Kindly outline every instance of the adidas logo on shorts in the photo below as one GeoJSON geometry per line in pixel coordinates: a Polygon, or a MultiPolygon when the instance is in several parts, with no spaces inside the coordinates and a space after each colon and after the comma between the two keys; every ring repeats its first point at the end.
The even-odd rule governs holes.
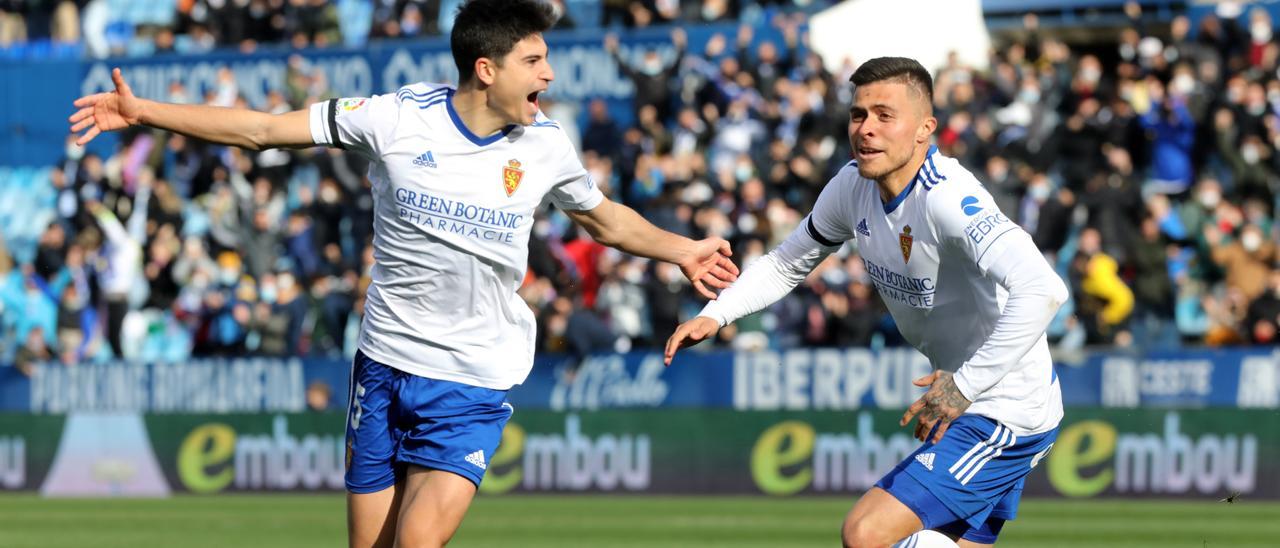
{"type": "Polygon", "coordinates": [[[483,470],[487,469],[484,454],[482,450],[478,450],[466,456],[465,459],[468,463],[472,464],[483,470]]]}
{"type": "Polygon", "coordinates": [[[935,453],[924,453],[916,455],[915,460],[916,460],[929,470],[932,471],[935,458],[935,453]]]}

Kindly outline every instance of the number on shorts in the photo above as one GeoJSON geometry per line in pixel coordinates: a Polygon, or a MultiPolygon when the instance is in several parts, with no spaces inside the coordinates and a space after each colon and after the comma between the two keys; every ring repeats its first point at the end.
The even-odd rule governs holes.
{"type": "Polygon", "coordinates": [[[355,389],[355,398],[353,398],[352,404],[353,410],[351,416],[351,426],[353,430],[358,430],[362,414],[361,400],[366,392],[365,388],[360,384],[356,382],[355,389]]]}

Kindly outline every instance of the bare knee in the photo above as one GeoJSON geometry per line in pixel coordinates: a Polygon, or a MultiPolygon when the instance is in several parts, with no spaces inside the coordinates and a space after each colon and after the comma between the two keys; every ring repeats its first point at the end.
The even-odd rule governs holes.
{"type": "Polygon", "coordinates": [[[848,518],[844,523],[842,529],[842,540],[844,548],[889,548],[897,539],[887,538],[883,527],[879,527],[869,519],[848,518]]]}
{"type": "Polygon", "coordinates": [[[450,541],[451,534],[445,535],[441,534],[435,527],[401,527],[396,537],[396,548],[442,548],[450,541]]]}

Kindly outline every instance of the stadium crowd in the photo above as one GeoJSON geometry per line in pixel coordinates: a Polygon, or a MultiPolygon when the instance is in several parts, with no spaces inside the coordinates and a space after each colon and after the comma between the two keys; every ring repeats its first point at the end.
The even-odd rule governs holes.
{"type": "MultiPolygon", "coordinates": [[[[77,54],[81,49],[97,59],[112,56],[142,56],[166,53],[200,53],[219,48],[235,48],[247,52],[262,46],[284,45],[295,48],[363,45],[367,40],[396,39],[448,35],[461,0],[0,0],[0,54],[13,45],[12,54],[30,44],[38,54],[56,50],[77,54]]],[[[742,16],[775,6],[797,5],[810,10],[831,4],[833,0],[803,0],[795,3],[784,0],[547,0],[560,15],[557,29],[581,27],[616,27],[635,28],[675,23],[691,24],[736,21],[742,16]]]]}
{"type": "MultiPolygon", "coordinates": [[[[1280,169],[1280,47],[1265,11],[1231,12],[1149,28],[1135,8],[1131,25],[1108,46],[1076,51],[1028,18],[1025,31],[992,52],[988,69],[969,68],[953,58],[935,71],[936,142],[942,153],[959,159],[984,182],[1004,212],[1027,230],[1073,290],[1049,333],[1059,350],[1094,345],[1159,349],[1185,345],[1276,344],[1280,291],[1275,215],[1280,169]]],[[[191,355],[352,355],[369,277],[372,201],[363,158],[332,149],[248,152],[143,129],[126,132],[116,153],[102,158],[68,145],[66,160],[49,172],[56,203],[31,261],[20,264],[0,251],[0,359],[24,366],[39,360],[181,359],[191,355]]],[[[802,220],[826,181],[851,157],[846,134],[852,65],[833,74],[808,47],[804,14],[781,11],[767,19],[783,40],[758,40],[751,25],[690,52],[682,30],[671,31],[679,54],[670,63],[653,54],[632,63],[617,56],[621,72],[635,84],[634,125],[615,122],[604,102],[542,105],[552,118],[581,106],[583,116],[564,125],[576,133],[585,166],[613,198],[631,205],[662,228],[695,237],[714,234],[732,241],[736,260],[746,265],[778,243],[802,220]]],[[[676,267],[624,256],[593,241],[550,207],[534,223],[528,274],[520,293],[539,318],[538,351],[584,353],[658,347],[679,323],[702,306],[676,267]]],[[[903,344],[854,248],[846,244],[785,300],[720,332],[720,343],[739,349],[903,344]]],[[[291,66],[286,93],[273,93],[263,109],[281,113],[332,96],[300,56],[291,66]]],[[[629,24],[679,17],[662,10],[679,2],[607,2],[629,24]]],[[[191,98],[175,83],[170,100],[245,105],[228,71],[224,87],[204,98],[191,98]]],[[[708,6],[738,3],[708,0],[692,16],[707,16],[708,6]]],[[[616,56],[618,40],[610,35],[602,45],[616,56]]],[[[415,3],[394,2],[390,12],[402,13],[415,3]]]]}

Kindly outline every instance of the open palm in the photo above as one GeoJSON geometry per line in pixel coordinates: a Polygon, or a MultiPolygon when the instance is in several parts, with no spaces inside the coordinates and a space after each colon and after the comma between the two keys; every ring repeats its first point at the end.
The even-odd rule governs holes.
{"type": "Polygon", "coordinates": [[[709,287],[719,289],[727,288],[737,277],[740,269],[730,260],[731,252],[728,242],[719,238],[709,238],[695,242],[694,250],[690,257],[679,264],[681,270],[700,294],[709,299],[715,299],[716,295],[709,287]]]}
{"type": "Polygon", "coordinates": [[[77,139],[76,144],[83,146],[104,131],[112,131],[138,124],[142,109],[142,102],[134,95],[122,76],[119,68],[112,71],[112,77],[116,90],[109,92],[99,93],[79,98],[73,103],[79,110],[69,118],[72,133],[85,132],[77,139]]]}

